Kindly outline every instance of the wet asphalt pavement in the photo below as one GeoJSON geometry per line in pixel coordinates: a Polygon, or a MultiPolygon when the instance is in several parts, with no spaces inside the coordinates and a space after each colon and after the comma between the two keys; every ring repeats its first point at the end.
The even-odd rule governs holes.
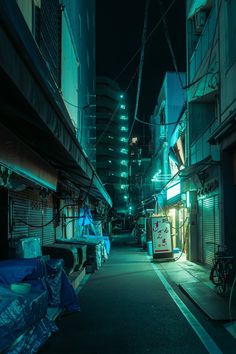
{"type": "Polygon", "coordinates": [[[161,282],[145,252],[143,252],[133,244],[130,238],[124,236],[113,239],[111,253],[108,261],[104,263],[101,269],[90,276],[79,293],[79,299],[81,307],[80,312],[60,319],[57,323],[60,331],[52,336],[40,351],[41,354],[63,353],[68,354],[72,353],[85,354],[143,354],[172,353],[190,354],[199,353],[203,354],[208,352],[161,282]]]}

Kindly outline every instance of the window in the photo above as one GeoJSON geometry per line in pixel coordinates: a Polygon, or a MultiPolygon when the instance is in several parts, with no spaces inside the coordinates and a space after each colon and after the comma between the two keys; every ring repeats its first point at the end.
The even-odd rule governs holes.
{"type": "Polygon", "coordinates": [[[39,35],[40,17],[40,13],[41,1],[39,0],[16,0],[18,6],[29,28],[37,43],[39,43],[39,35]]]}
{"type": "Polygon", "coordinates": [[[129,176],[128,175],[126,172],[121,172],[121,177],[125,178],[129,176]]]}
{"type": "Polygon", "coordinates": [[[123,148],[119,151],[124,154],[128,154],[128,150],[123,148]]]}
{"type": "Polygon", "coordinates": [[[121,165],[127,166],[128,165],[128,161],[126,160],[121,160],[121,165]]]}
{"type": "Polygon", "coordinates": [[[121,126],[120,130],[126,132],[128,131],[128,128],[124,126],[121,126]]]}

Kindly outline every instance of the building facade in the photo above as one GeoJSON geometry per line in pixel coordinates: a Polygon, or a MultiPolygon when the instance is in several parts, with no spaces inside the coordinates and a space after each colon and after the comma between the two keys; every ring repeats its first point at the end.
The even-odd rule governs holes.
{"type": "Polygon", "coordinates": [[[195,1],[187,1],[186,15],[187,41],[187,87],[186,154],[186,161],[185,168],[180,174],[189,197],[189,214],[190,218],[189,237],[189,256],[191,260],[211,265],[214,254],[217,249],[217,244],[226,245],[232,255],[236,255],[236,245],[234,233],[235,195],[235,156],[234,152],[235,140],[235,103],[236,95],[234,87],[234,83],[236,72],[235,37],[236,30],[235,14],[236,6],[235,1],[195,1]]]}
{"type": "MultiPolygon", "coordinates": [[[[187,152],[186,187],[192,195],[192,202],[190,206],[191,224],[189,237],[190,251],[190,259],[211,265],[213,256],[217,248],[216,244],[222,244],[226,242],[224,230],[226,226],[224,221],[227,202],[226,196],[229,189],[233,187],[233,180],[226,185],[224,181],[225,177],[233,167],[223,162],[221,148],[214,138],[217,130],[222,128],[223,122],[230,116],[229,112],[233,109],[232,105],[235,97],[232,81],[234,74],[231,70],[234,66],[232,60],[235,45],[229,46],[230,38],[228,34],[229,26],[232,26],[232,18],[230,21],[230,12],[234,2],[219,1],[204,1],[200,2],[192,1],[187,1],[187,78],[187,129],[186,140],[187,152]],[[229,65],[227,57],[232,58],[229,65]]],[[[231,238],[227,232],[227,237],[231,238]]]]}
{"type": "Polygon", "coordinates": [[[79,66],[83,72],[82,64],[78,62],[77,41],[81,45],[80,50],[86,52],[89,48],[82,43],[88,43],[81,33],[83,40],[79,41],[77,23],[73,17],[78,15],[77,11],[78,1],[63,2],[56,0],[18,0],[14,1],[1,1],[0,10],[0,80],[5,89],[1,91],[0,123],[1,127],[0,158],[0,187],[1,229],[0,246],[1,258],[7,258],[14,250],[18,239],[23,237],[38,236],[42,244],[53,243],[56,237],[75,237],[84,228],[77,222],[85,213],[81,216],[81,211],[95,206],[101,201],[107,205],[112,204],[111,200],[95,170],[83,149],[78,138],[80,126],[79,113],[80,96],[87,97],[93,91],[79,89],[79,66]]]}
{"type": "Polygon", "coordinates": [[[152,185],[152,194],[155,198],[156,202],[155,213],[161,216],[167,217],[171,224],[173,246],[187,251],[186,237],[187,215],[186,207],[182,199],[183,186],[179,176],[180,170],[185,164],[185,138],[186,116],[186,97],[184,87],[186,83],[186,77],[185,73],[176,74],[175,72],[166,72],[157,100],[154,112],[150,119],[152,136],[153,150],[151,165],[149,169],[149,178],[152,185]]]}

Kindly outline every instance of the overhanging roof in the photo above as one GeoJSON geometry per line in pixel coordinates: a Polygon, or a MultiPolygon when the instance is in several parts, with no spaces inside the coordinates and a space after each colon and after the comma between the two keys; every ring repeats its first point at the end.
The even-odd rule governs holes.
{"type": "Polygon", "coordinates": [[[183,169],[179,171],[179,177],[182,179],[188,179],[202,171],[213,165],[218,165],[219,163],[219,161],[213,161],[210,155],[202,160],[191,165],[186,167],[183,169]]]}
{"type": "Polygon", "coordinates": [[[209,7],[210,7],[212,0],[192,0],[192,3],[189,9],[187,16],[188,19],[192,17],[198,12],[209,7]]]}
{"type": "MultiPolygon", "coordinates": [[[[78,186],[85,190],[90,186],[92,179],[92,184],[89,191],[90,194],[97,198],[105,200],[111,207],[112,203],[111,199],[81,146],[76,138],[75,131],[71,122],[67,111],[58,89],[51,76],[48,68],[26,24],[23,19],[15,2],[3,0],[0,3],[0,76],[5,84],[3,93],[0,98],[1,102],[1,122],[35,150],[44,158],[59,169],[64,170],[68,172],[73,171],[77,174],[76,183],[78,186]]],[[[73,174],[70,179],[74,179],[73,174]]]]}

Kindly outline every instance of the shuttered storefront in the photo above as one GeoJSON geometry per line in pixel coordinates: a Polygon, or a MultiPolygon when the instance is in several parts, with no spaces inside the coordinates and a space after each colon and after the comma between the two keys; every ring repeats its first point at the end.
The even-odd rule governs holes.
{"type": "Polygon", "coordinates": [[[43,198],[39,195],[39,191],[35,190],[27,190],[19,192],[10,192],[9,194],[11,207],[10,208],[10,234],[9,236],[12,241],[13,247],[17,240],[17,239],[25,237],[40,237],[41,241],[41,244],[46,244],[53,243],[55,238],[55,231],[53,222],[49,223],[53,218],[53,206],[52,197],[50,196],[43,198]],[[42,226],[48,223],[50,224],[44,227],[42,226]]]}
{"type": "Polygon", "coordinates": [[[221,244],[220,233],[219,216],[220,218],[219,209],[219,198],[218,194],[213,196],[209,196],[198,200],[198,230],[199,234],[198,251],[199,260],[206,264],[212,265],[212,261],[216,248],[213,243],[221,244]]]}

